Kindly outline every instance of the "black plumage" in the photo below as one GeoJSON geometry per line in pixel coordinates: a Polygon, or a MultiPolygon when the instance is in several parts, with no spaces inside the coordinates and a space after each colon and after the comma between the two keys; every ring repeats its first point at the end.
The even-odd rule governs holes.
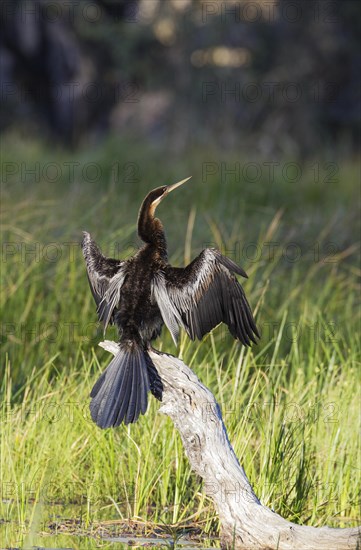
{"type": "Polygon", "coordinates": [[[90,409],[93,420],[102,428],[135,422],[141,414],[146,413],[149,390],[159,400],[162,396],[162,383],[148,353],[152,341],[159,336],[163,323],[167,326],[176,344],[181,326],[192,340],[201,338],[221,322],[226,323],[232,335],[248,347],[259,335],[251,310],[242,287],[235,275],[247,276],[241,267],[215,249],[209,248],[204,250],[186,268],[175,268],[168,263],[167,246],[163,227],[159,219],[155,218],[155,209],[169,193],[190,178],[176,184],[157,188],[150,192],[143,201],[138,217],[138,233],[145,245],[130,259],[123,261],[104,257],[89,233],[84,232],[82,248],[86,263],[89,284],[96,304],[99,320],[103,322],[105,330],[109,324],[115,324],[119,330],[119,351],[92,389],[90,409]]]}

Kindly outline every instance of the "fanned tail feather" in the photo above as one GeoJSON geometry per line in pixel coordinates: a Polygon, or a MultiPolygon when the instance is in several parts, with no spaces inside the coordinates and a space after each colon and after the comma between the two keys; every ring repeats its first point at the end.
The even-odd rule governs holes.
{"type": "Polygon", "coordinates": [[[94,385],[90,395],[92,399],[90,405],[91,417],[100,428],[106,428],[119,426],[123,422],[127,424],[136,422],[140,414],[145,414],[148,404],[148,393],[150,389],[159,400],[162,395],[162,384],[158,374],[146,350],[135,342],[120,343],[119,351],[94,385]]]}

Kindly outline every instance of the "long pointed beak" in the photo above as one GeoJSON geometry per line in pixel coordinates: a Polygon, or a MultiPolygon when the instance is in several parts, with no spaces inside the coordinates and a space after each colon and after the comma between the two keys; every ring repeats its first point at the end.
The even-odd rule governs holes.
{"type": "Polygon", "coordinates": [[[168,193],[172,191],[182,185],[190,179],[191,179],[192,176],[191,176],[176,183],[167,187],[167,191],[168,193]]]}

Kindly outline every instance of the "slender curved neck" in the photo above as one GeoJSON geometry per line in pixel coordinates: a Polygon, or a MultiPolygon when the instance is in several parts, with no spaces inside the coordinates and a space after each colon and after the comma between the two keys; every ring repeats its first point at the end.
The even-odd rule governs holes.
{"type": "Polygon", "coordinates": [[[154,217],[154,209],[150,208],[148,204],[144,202],[141,207],[138,218],[138,234],[142,241],[148,244],[155,246],[159,251],[163,257],[167,257],[167,246],[166,239],[162,223],[159,219],[154,217]]]}

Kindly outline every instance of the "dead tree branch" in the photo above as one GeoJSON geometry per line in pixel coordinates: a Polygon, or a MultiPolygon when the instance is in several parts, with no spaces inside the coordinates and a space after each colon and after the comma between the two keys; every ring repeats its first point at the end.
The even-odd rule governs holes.
{"type": "MultiPolygon", "coordinates": [[[[200,381],[190,368],[179,359],[169,355],[154,351],[150,354],[164,385],[163,399],[160,411],[170,417],[179,432],[188,458],[194,471],[203,478],[205,491],[213,500],[220,518],[222,547],[240,549],[289,550],[332,550],[355,549],[361,547],[360,528],[349,528],[341,529],[325,527],[318,528],[293,524],[260,503],[251,485],[231,446],[222,418],[220,409],[213,395],[200,381]]],[[[107,341],[99,344],[114,355],[117,351],[117,343],[107,341]]]]}

